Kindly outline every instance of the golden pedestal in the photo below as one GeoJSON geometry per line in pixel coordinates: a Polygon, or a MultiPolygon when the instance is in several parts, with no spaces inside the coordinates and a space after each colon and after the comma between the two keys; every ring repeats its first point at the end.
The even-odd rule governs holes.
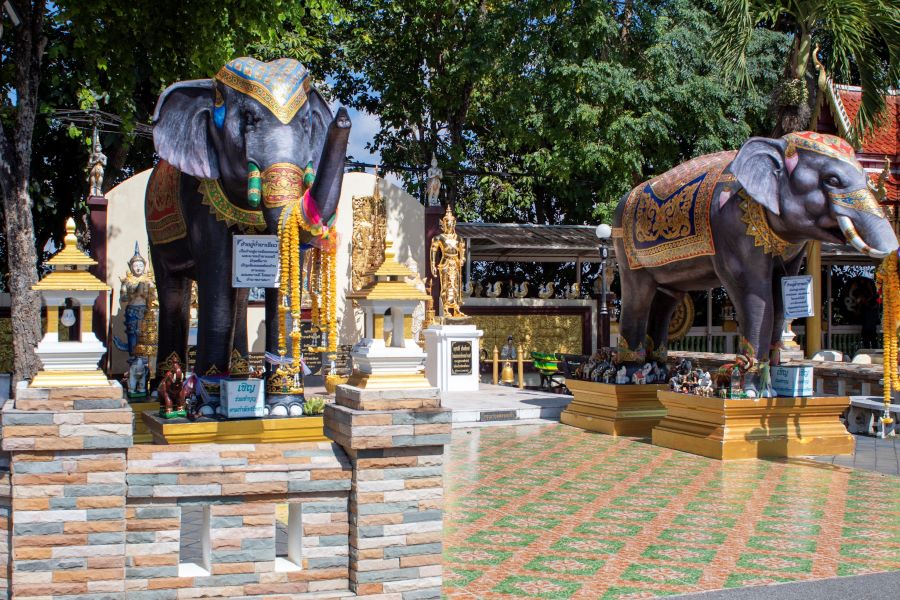
{"type": "Polygon", "coordinates": [[[808,455],[827,455],[852,454],[855,441],[838,418],[849,405],[849,398],[836,396],[795,398],[728,399],[661,391],[658,398],[668,411],[666,416],[652,431],[652,444],[721,460],[772,457],[792,457],[808,455]]]}
{"type": "Polygon", "coordinates": [[[152,436],[152,443],[166,445],[208,443],[255,443],[328,441],[323,432],[323,416],[277,417],[235,420],[221,420],[203,417],[193,422],[183,418],[171,419],[162,419],[156,411],[145,411],[141,416],[152,436]]]}
{"type": "Polygon", "coordinates": [[[592,431],[613,435],[649,437],[653,428],[666,414],[666,410],[657,398],[657,392],[661,389],[659,385],[609,384],[586,381],[566,379],[566,387],[573,393],[573,399],[561,415],[561,423],[592,431]]]}
{"type": "Polygon", "coordinates": [[[147,425],[142,418],[142,414],[146,411],[151,411],[158,410],[160,402],[143,400],[145,401],[130,401],[129,405],[134,413],[133,430],[133,439],[135,444],[153,443],[153,437],[147,425]]]}

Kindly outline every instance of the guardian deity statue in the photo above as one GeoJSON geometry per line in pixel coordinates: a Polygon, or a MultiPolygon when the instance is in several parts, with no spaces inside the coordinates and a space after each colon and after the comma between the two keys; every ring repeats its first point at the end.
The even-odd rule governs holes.
{"type": "Polygon", "coordinates": [[[440,297],[444,316],[452,318],[464,317],[459,304],[462,297],[462,287],[461,274],[465,252],[465,242],[455,233],[456,219],[448,205],[444,217],[440,220],[442,233],[432,239],[430,253],[431,275],[438,278],[440,286],[440,297]],[[436,260],[440,252],[440,261],[436,260]]]}
{"type": "Polygon", "coordinates": [[[436,157],[432,155],[431,166],[426,173],[428,177],[426,190],[427,194],[427,200],[428,206],[440,206],[440,201],[439,197],[442,183],[442,169],[439,168],[436,157]]]}
{"type": "Polygon", "coordinates": [[[102,189],[103,185],[105,169],[107,162],[107,157],[102,151],[99,136],[99,131],[95,122],[92,138],[92,149],[86,170],[90,190],[89,196],[103,197],[103,193],[102,189]]]}
{"type": "Polygon", "coordinates": [[[152,273],[146,270],[146,261],[140,253],[138,244],[136,241],[134,254],[128,263],[129,271],[126,276],[121,278],[120,303],[124,309],[125,327],[127,338],[125,343],[114,337],[114,343],[119,350],[129,352],[129,363],[133,362],[137,354],[138,347],[141,342],[141,325],[149,306],[153,306],[156,300],[156,290],[155,283],[152,273]]]}

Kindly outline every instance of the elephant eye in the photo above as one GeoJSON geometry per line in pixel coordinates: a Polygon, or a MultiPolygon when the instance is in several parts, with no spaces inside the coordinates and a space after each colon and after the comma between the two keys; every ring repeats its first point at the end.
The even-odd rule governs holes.
{"type": "Polygon", "coordinates": [[[255,126],[259,123],[260,119],[258,115],[251,111],[247,111],[244,116],[245,120],[246,127],[251,128],[255,126]]]}
{"type": "Polygon", "coordinates": [[[826,178],[825,182],[828,186],[837,188],[842,187],[842,183],[839,177],[833,175],[826,178]]]}

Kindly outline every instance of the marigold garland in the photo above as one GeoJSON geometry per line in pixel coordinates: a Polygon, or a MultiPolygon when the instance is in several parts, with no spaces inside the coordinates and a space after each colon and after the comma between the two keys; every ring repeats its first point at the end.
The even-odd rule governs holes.
{"type": "Polygon", "coordinates": [[[876,275],[877,282],[883,306],[884,364],[884,387],[883,392],[884,412],[881,420],[884,426],[891,424],[893,420],[890,416],[891,391],[900,391],[900,375],[898,375],[898,337],[897,332],[900,325],[900,276],[898,276],[898,256],[896,252],[891,252],[882,262],[876,275]]]}
{"type": "MultiPolygon", "coordinates": [[[[300,372],[301,342],[300,324],[302,295],[305,291],[310,297],[312,321],[328,336],[327,347],[323,342],[321,350],[335,352],[337,348],[336,304],[336,289],[337,285],[336,264],[337,236],[328,226],[312,224],[302,208],[302,201],[284,207],[279,228],[280,253],[279,324],[279,352],[283,358],[287,354],[286,317],[290,311],[292,323],[290,335],[292,357],[291,374],[295,375],[300,372]],[[301,258],[301,231],[307,231],[316,238],[316,246],[309,248],[309,256],[301,258]]],[[[292,391],[302,393],[302,388],[298,383],[292,391]]],[[[305,195],[303,202],[308,201],[305,195]]]]}

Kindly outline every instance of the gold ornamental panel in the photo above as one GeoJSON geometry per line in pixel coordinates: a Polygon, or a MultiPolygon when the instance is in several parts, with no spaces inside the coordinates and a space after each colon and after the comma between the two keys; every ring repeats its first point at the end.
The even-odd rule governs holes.
{"type": "Polygon", "coordinates": [[[513,335],[513,343],[517,346],[521,344],[523,348],[523,358],[530,359],[531,352],[582,354],[583,342],[583,318],[579,315],[557,315],[535,314],[533,315],[471,315],[478,329],[483,330],[482,347],[487,353],[488,360],[491,360],[494,346],[500,349],[505,345],[509,335],[513,335]]]}
{"type": "Polygon", "coordinates": [[[360,196],[352,198],[353,208],[353,228],[351,249],[352,291],[358,291],[368,283],[370,279],[369,273],[373,272],[384,260],[384,244],[387,228],[387,221],[385,200],[378,194],[368,196],[360,196]]]}

